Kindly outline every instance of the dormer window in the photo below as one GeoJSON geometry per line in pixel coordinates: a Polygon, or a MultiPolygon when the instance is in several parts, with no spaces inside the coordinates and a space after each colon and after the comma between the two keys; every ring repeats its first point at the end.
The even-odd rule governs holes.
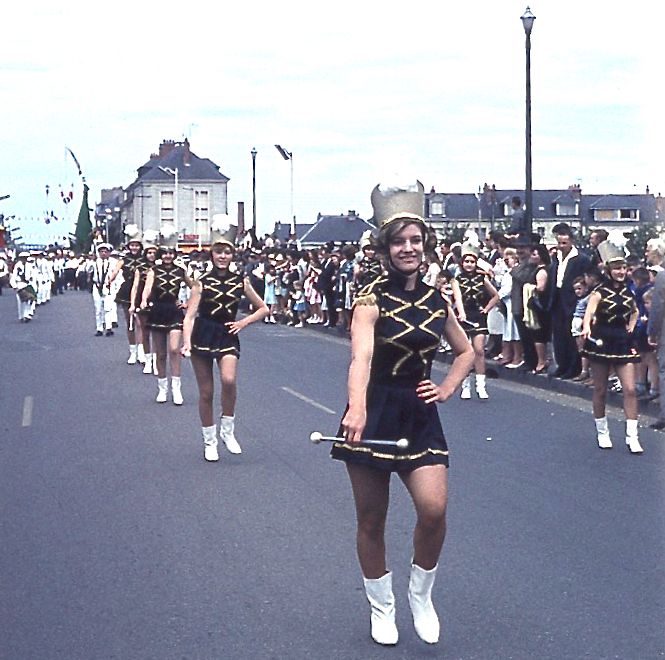
{"type": "Polygon", "coordinates": [[[568,201],[560,201],[556,203],[555,208],[555,212],[556,216],[561,217],[566,217],[577,216],[579,213],[579,204],[572,200],[568,201]]]}
{"type": "Polygon", "coordinates": [[[430,204],[430,216],[438,216],[445,217],[445,203],[442,201],[431,201],[430,204]]]}

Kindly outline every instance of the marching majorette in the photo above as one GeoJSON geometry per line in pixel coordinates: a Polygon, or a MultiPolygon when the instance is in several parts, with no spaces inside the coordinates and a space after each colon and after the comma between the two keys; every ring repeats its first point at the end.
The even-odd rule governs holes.
{"type": "Polygon", "coordinates": [[[183,405],[181,385],[181,348],[184,313],[186,306],[180,299],[182,285],[191,286],[194,280],[189,279],[184,268],[174,263],[177,251],[177,231],[174,226],[165,223],[160,231],[159,250],[158,255],[161,261],[148,271],[140,305],[141,310],[148,310],[147,325],[150,331],[158,382],[158,393],[155,402],[162,403],[167,402],[169,385],[167,370],[167,355],[171,381],[172,402],[176,405],[183,405]]]}
{"type": "Polygon", "coordinates": [[[242,450],[236,439],[234,426],[237,389],[237,365],[240,353],[238,333],[250,324],[261,320],[269,314],[268,307],[252,287],[247,277],[231,268],[235,255],[235,240],[238,226],[230,224],[228,215],[215,215],[211,228],[211,250],[212,268],[193,283],[192,292],[183,326],[183,355],[190,356],[199,392],[199,412],[203,436],[205,461],[215,461],[219,460],[217,431],[213,413],[214,377],[214,365],[216,361],[221,379],[221,401],[220,436],[229,452],[239,455],[242,450]],[[239,303],[243,292],[254,311],[240,320],[236,320],[239,303]]]}
{"type": "Polygon", "coordinates": [[[386,569],[385,532],[391,474],[397,472],[413,500],[417,515],[408,596],[416,632],[427,643],[437,643],[441,629],[431,596],[444,537],[447,496],[448,449],[435,404],[449,399],[467,374],[473,362],[473,351],[449,304],[436,289],[422,282],[420,270],[426,251],[433,251],[437,239],[424,220],[424,190],[420,181],[414,185],[375,187],[371,199],[379,232],[375,245],[387,271],[361,289],[354,302],[351,330],[351,360],[348,379],[348,404],[338,435],[344,438],[332,446],[332,457],[345,461],[353,492],[357,518],[357,549],[366,595],[371,607],[371,636],[378,644],[393,645],[398,642],[391,572],[386,569]],[[431,381],[431,365],[443,334],[456,356],[442,384],[431,381]],[[403,439],[408,440],[406,449],[396,443],[403,439]]]}
{"type": "Polygon", "coordinates": [[[627,285],[627,269],[625,247],[626,239],[620,230],[614,230],[597,248],[603,263],[605,278],[590,295],[583,322],[582,336],[584,340],[582,355],[586,356],[592,364],[593,392],[593,411],[597,435],[598,447],[609,450],[612,446],[605,409],[609,375],[613,367],[621,383],[626,432],[625,441],[631,454],[641,454],[643,450],[638,437],[638,407],[635,386],[635,365],[640,359],[633,333],[638,317],[638,311],[634,296],[627,285]]]}
{"type": "Polygon", "coordinates": [[[18,318],[19,322],[26,323],[32,319],[34,312],[36,297],[36,290],[34,286],[35,276],[35,270],[30,260],[30,254],[26,251],[21,251],[17,256],[17,260],[13,267],[10,279],[10,286],[15,289],[18,309],[18,318]]]}
{"type": "MultiPolygon", "coordinates": [[[[499,294],[490,281],[487,273],[477,266],[481,254],[479,245],[469,242],[461,246],[461,271],[453,279],[451,283],[453,298],[458,318],[474,349],[474,366],[477,398],[485,400],[489,398],[486,387],[485,352],[485,344],[488,333],[487,320],[488,312],[499,302],[499,294]]],[[[460,397],[467,400],[471,398],[471,379],[468,375],[463,382],[460,397]]]]}
{"type": "Polygon", "coordinates": [[[145,362],[140,325],[129,311],[131,303],[131,294],[135,271],[143,261],[142,246],[142,233],[136,225],[130,224],[125,227],[124,232],[127,238],[127,249],[119,260],[112,278],[112,282],[121,281],[115,298],[116,302],[123,310],[126,323],[127,336],[129,344],[129,355],[127,363],[131,365],[145,362]]]}
{"type": "MultiPolygon", "coordinates": [[[[143,259],[139,261],[134,269],[134,274],[130,296],[130,305],[128,311],[129,315],[134,317],[134,322],[141,338],[141,344],[143,348],[142,355],[144,361],[143,374],[155,374],[154,356],[151,351],[150,334],[147,324],[147,310],[141,310],[140,305],[148,271],[155,265],[158,250],[157,245],[159,234],[156,230],[146,230],[143,235],[143,259]]],[[[137,348],[139,357],[141,357],[141,349],[137,348]]]]}
{"type": "Polygon", "coordinates": [[[115,261],[110,258],[113,247],[108,243],[99,243],[96,248],[97,254],[92,270],[92,293],[95,310],[96,336],[110,336],[114,334],[112,327],[113,321],[112,315],[115,304],[111,291],[111,283],[110,278],[116,267],[115,261]]]}

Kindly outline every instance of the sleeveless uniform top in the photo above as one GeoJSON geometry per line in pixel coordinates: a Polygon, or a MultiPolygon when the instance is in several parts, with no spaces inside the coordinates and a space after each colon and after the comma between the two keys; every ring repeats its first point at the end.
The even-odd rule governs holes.
{"type": "Polygon", "coordinates": [[[121,271],[123,277],[123,281],[116,296],[116,302],[123,304],[130,304],[131,291],[133,283],[135,269],[144,261],[143,257],[140,253],[134,256],[131,252],[127,252],[122,256],[123,264],[121,271]]]}
{"type": "Polygon", "coordinates": [[[459,285],[464,309],[468,321],[475,325],[462,324],[468,336],[473,336],[488,333],[487,322],[487,314],[482,314],[481,309],[488,303],[490,297],[485,286],[486,275],[482,271],[476,270],[470,273],[463,271],[454,277],[459,285]]]}
{"type": "Polygon", "coordinates": [[[224,323],[235,320],[244,285],[242,275],[238,273],[225,272],[214,269],[200,276],[199,281],[201,285],[201,297],[198,309],[199,316],[209,318],[220,323],[224,323]]]}
{"type": "Polygon", "coordinates": [[[168,266],[164,264],[153,266],[154,279],[150,297],[152,302],[157,303],[177,303],[181,285],[185,280],[185,271],[182,267],[175,265],[168,266]]]}
{"type": "Polygon", "coordinates": [[[244,288],[243,274],[214,269],[201,275],[199,282],[201,286],[201,294],[198,309],[198,315],[194,322],[191,339],[191,349],[193,353],[213,358],[219,358],[229,355],[240,357],[240,346],[237,334],[229,334],[226,324],[235,320],[244,288]]]}

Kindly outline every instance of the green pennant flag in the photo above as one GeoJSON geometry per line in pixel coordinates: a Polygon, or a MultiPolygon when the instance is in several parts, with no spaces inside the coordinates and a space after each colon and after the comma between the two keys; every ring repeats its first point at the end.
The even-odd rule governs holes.
{"type": "Polygon", "coordinates": [[[90,210],[88,204],[88,193],[89,189],[86,183],[84,184],[82,201],[75,230],[76,246],[78,250],[83,253],[89,252],[92,242],[92,226],[90,218],[90,210]]]}

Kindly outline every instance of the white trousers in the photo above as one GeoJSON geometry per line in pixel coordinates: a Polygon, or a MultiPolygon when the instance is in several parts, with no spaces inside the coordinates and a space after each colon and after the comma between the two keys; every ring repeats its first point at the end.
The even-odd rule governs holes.
{"type": "Polygon", "coordinates": [[[96,330],[99,331],[107,330],[112,328],[112,312],[111,308],[113,301],[110,295],[101,296],[97,288],[98,287],[93,287],[92,293],[95,310],[95,314],[96,330]]]}
{"type": "Polygon", "coordinates": [[[32,312],[33,303],[29,301],[23,303],[17,293],[16,297],[18,309],[18,319],[22,320],[30,317],[32,312]]]}

